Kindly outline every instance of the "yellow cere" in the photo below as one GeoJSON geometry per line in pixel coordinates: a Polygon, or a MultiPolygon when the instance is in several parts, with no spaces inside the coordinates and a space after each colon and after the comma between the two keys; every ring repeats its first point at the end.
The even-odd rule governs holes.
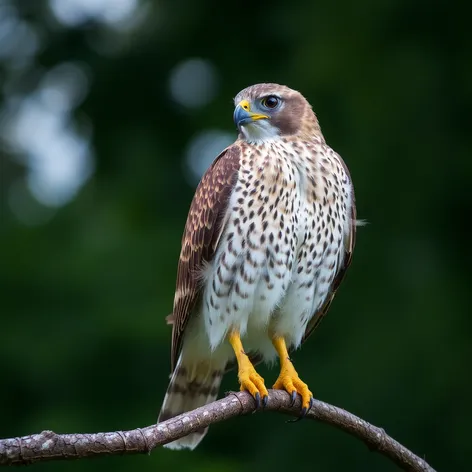
{"type": "Polygon", "coordinates": [[[238,105],[242,107],[245,111],[250,112],[250,103],[246,100],[242,100],[238,105]]]}
{"type": "Polygon", "coordinates": [[[243,100],[239,102],[238,106],[242,108],[248,113],[252,120],[256,120],[267,119],[270,117],[268,116],[263,114],[253,113],[249,110],[251,110],[250,104],[247,100],[243,100]]]}

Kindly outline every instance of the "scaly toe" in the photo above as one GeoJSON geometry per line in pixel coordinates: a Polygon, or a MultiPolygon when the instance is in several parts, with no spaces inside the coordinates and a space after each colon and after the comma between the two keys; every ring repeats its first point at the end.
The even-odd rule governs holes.
{"type": "Polygon", "coordinates": [[[241,391],[246,391],[252,395],[255,400],[256,405],[256,409],[259,409],[261,405],[261,398],[262,400],[262,406],[266,406],[268,401],[268,392],[265,386],[263,378],[254,370],[250,372],[245,373],[240,376],[241,391]]]}
{"type": "MultiPolygon", "coordinates": [[[[307,405],[302,407],[299,417],[295,419],[290,421],[291,422],[296,422],[301,420],[306,416],[308,412],[311,408],[313,404],[313,397],[310,397],[310,398],[307,405]]],[[[302,395],[302,405],[306,404],[305,403],[302,395]]]]}
{"type": "Polygon", "coordinates": [[[309,391],[307,387],[300,392],[302,399],[302,403],[301,418],[305,417],[307,413],[311,408],[313,404],[313,396],[310,390],[309,391]]]}
{"type": "Polygon", "coordinates": [[[291,400],[291,407],[295,402],[297,394],[301,395],[302,405],[301,413],[299,419],[303,418],[307,413],[310,409],[313,403],[313,395],[306,384],[299,379],[297,375],[284,375],[279,377],[273,387],[275,389],[279,389],[286,390],[290,394],[291,400]]]}

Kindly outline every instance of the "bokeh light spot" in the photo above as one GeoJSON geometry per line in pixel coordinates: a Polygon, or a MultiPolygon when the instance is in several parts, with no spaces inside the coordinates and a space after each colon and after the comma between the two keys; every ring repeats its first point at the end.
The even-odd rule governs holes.
{"type": "Polygon", "coordinates": [[[17,9],[7,3],[0,5],[0,60],[9,63],[9,67],[15,67],[20,66],[31,61],[31,60],[38,51],[40,47],[40,43],[38,35],[32,24],[19,18],[17,9]]]}
{"type": "Polygon", "coordinates": [[[75,108],[87,94],[89,87],[88,76],[79,63],[62,63],[45,74],[35,91],[19,100],[13,98],[7,102],[0,121],[0,137],[9,148],[26,166],[27,171],[26,180],[30,191],[38,201],[47,206],[58,207],[68,203],[77,193],[90,177],[94,169],[93,152],[90,143],[90,132],[85,128],[79,129],[72,114],[75,108]]]}
{"type": "Polygon", "coordinates": [[[121,22],[132,16],[137,6],[137,0],[50,0],[50,7],[54,15],[58,21],[66,26],[78,26],[88,21],[92,20],[108,24],[112,24],[121,22]]]}
{"type": "Polygon", "coordinates": [[[83,64],[69,63],[63,63],[50,70],[45,76],[41,82],[39,95],[46,105],[52,110],[56,110],[59,112],[67,112],[78,106],[86,96],[89,88],[89,81],[83,64]]]}
{"type": "Polygon", "coordinates": [[[171,71],[170,78],[170,90],[172,98],[181,105],[190,108],[194,108],[201,107],[209,103],[214,97],[217,92],[218,86],[217,74],[215,68],[209,61],[201,59],[196,58],[186,60],[180,63],[171,71]]]}

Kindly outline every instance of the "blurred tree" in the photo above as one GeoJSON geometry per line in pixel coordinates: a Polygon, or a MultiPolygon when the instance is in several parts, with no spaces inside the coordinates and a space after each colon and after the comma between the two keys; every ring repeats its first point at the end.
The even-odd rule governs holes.
{"type": "MultiPolygon", "coordinates": [[[[469,112],[472,102],[472,37],[468,32],[469,4],[456,2],[347,2],[278,1],[233,5],[214,1],[86,0],[1,0],[0,5],[0,209],[1,415],[0,436],[9,437],[49,429],[59,432],[129,429],[155,421],[169,375],[170,332],[163,319],[171,310],[181,233],[198,175],[218,151],[209,147],[208,133],[217,133],[221,147],[234,137],[231,98],[246,85],[262,81],[281,82],[301,91],[313,104],[327,139],[349,164],[356,188],[359,217],[370,221],[360,232],[352,267],[327,319],[296,359],[298,369],[319,398],[345,408],[379,426],[441,470],[466,469],[472,384],[467,361],[471,354],[470,334],[468,216],[471,210],[469,112]]],[[[367,453],[355,440],[317,424],[287,426],[282,418],[259,415],[216,425],[193,455],[158,450],[151,457],[109,458],[92,462],[37,465],[36,469],[153,469],[160,467],[228,471],[246,467],[292,467],[294,456],[302,466],[312,448],[318,470],[395,470],[381,458],[367,453]]],[[[236,379],[228,375],[222,389],[235,389],[236,379]]],[[[271,383],[277,372],[263,371],[271,383]]]]}

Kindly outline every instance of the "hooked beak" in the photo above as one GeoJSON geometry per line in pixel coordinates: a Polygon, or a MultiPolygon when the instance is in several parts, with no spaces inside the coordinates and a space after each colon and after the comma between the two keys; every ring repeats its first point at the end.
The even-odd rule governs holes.
{"type": "Polygon", "coordinates": [[[253,113],[250,110],[250,105],[247,100],[243,100],[236,106],[233,117],[234,121],[239,130],[241,126],[257,120],[265,119],[269,119],[269,116],[261,114],[253,113]]]}

